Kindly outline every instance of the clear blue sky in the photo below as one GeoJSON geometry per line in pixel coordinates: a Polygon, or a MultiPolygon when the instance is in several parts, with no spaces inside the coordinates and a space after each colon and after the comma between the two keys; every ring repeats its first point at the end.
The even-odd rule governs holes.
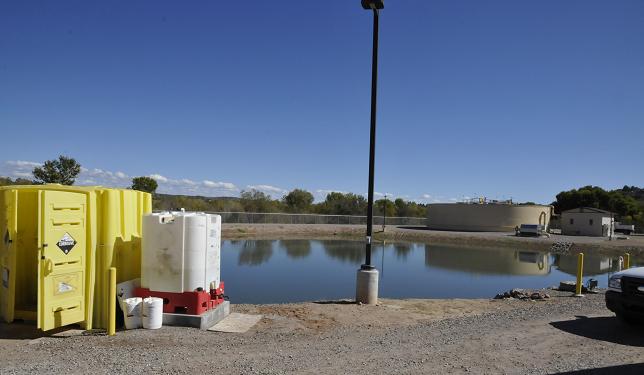
{"type": "MultiPolygon", "coordinates": [[[[124,185],[132,175],[162,175],[161,191],[230,195],[256,185],[278,198],[280,191],[301,187],[323,196],[325,189],[365,194],[367,185],[372,14],[361,9],[359,1],[131,1],[113,2],[63,1],[3,1],[0,5],[0,174],[18,176],[29,171],[32,165],[63,153],[77,158],[87,168],[79,182],[124,185]]],[[[558,191],[591,184],[613,189],[625,184],[644,186],[644,0],[454,1],[389,1],[381,15],[380,69],[376,191],[415,200],[442,201],[477,195],[549,203],[558,191]]]]}

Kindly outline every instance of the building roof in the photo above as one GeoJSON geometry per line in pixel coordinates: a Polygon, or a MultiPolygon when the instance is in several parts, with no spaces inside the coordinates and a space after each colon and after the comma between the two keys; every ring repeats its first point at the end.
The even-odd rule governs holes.
{"type": "Polygon", "coordinates": [[[613,214],[609,211],[603,210],[595,208],[589,207],[580,207],[578,208],[572,209],[564,211],[561,213],[594,213],[610,215],[613,214]]]}

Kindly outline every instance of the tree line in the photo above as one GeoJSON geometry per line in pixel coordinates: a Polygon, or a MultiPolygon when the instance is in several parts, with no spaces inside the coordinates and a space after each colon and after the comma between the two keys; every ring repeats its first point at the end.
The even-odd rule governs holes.
{"type": "MultiPolygon", "coordinates": [[[[367,211],[367,201],[363,196],[351,193],[332,192],[328,194],[323,202],[315,203],[313,194],[303,189],[294,189],[279,199],[274,199],[269,195],[261,191],[255,190],[242,191],[239,198],[233,197],[224,197],[212,198],[208,197],[156,194],[154,200],[154,208],[160,210],[168,210],[180,208],[198,211],[231,212],[286,213],[302,213],[340,215],[348,215],[365,216],[367,211]]],[[[374,215],[381,216],[385,213],[390,217],[426,217],[427,205],[398,198],[394,200],[379,199],[374,202],[374,215]]]]}
{"type": "Polygon", "coordinates": [[[561,192],[556,196],[556,200],[552,204],[557,214],[567,210],[582,207],[589,207],[596,208],[612,212],[616,215],[616,220],[629,224],[634,224],[639,228],[644,228],[644,189],[633,186],[624,186],[623,188],[608,191],[596,186],[589,185],[576,189],[561,192]]]}
{"type": "MultiPolygon", "coordinates": [[[[351,193],[334,192],[327,194],[324,201],[314,204],[314,197],[312,193],[303,189],[294,189],[278,199],[274,199],[269,195],[261,191],[252,189],[241,192],[240,197],[209,197],[161,194],[157,194],[158,182],[149,176],[140,176],[132,178],[132,184],[129,188],[154,194],[153,205],[154,210],[167,210],[183,208],[192,211],[282,213],[307,213],[341,215],[366,215],[367,209],[367,201],[363,196],[351,193]]],[[[81,171],[81,166],[75,159],[62,155],[58,159],[48,160],[41,166],[35,167],[32,172],[33,180],[23,178],[13,179],[6,177],[0,177],[0,185],[57,183],[65,185],[73,185],[81,171]]],[[[426,205],[398,198],[394,200],[379,199],[374,202],[374,215],[382,215],[402,217],[425,217],[427,210],[426,205]]]]}
{"type": "MultiPolygon", "coordinates": [[[[315,203],[313,194],[303,189],[294,189],[276,200],[262,191],[254,190],[241,191],[240,197],[223,197],[213,198],[209,197],[156,194],[158,183],[151,177],[141,176],[132,178],[131,189],[154,193],[153,209],[164,210],[183,208],[187,210],[225,212],[253,212],[266,213],[270,212],[331,214],[340,215],[365,215],[367,210],[367,201],[363,196],[352,193],[333,192],[328,194],[323,202],[315,203]]],[[[633,186],[626,186],[622,188],[608,191],[600,187],[588,185],[577,189],[560,192],[552,204],[556,213],[580,207],[591,207],[606,210],[616,214],[616,219],[624,223],[634,224],[639,228],[644,228],[644,189],[633,186]]],[[[0,177],[0,185],[58,183],[66,185],[73,185],[81,170],[81,166],[75,159],[62,155],[57,159],[49,160],[32,170],[33,179],[0,177]]],[[[398,198],[394,200],[380,199],[374,202],[374,214],[401,217],[426,217],[427,205],[398,198]]]]}

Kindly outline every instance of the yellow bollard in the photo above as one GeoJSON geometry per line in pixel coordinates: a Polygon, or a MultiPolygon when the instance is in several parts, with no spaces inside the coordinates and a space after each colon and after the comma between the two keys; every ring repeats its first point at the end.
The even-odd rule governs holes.
{"type": "Polygon", "coordinates": [[[116,323],[116,268],[112,267],[109,270],[109,284],[108,315],[108,335],[111,336],[115,335],[116,323]]]}
{"type": "Polygon", "coordinates": [[[624,269],[629,269],[630,267],[630,254],[628,253],[627,252],[624,256],[624,269]]]}
{"type": "Polygon", "coordinates": [[[577,297],[581,297],[583,296],[582,292],[582,288],[583,280],[582,282],[583,270],[583,266],[584,254],[579,252],[578,257],[577,273],[576,288],[576,292],[575,296],[577,297]]]}

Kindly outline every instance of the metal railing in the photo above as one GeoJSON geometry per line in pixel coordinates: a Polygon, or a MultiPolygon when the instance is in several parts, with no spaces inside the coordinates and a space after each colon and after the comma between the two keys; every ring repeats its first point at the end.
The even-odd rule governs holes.
{"type": "MultiPolygon", "coordinates": [[[[207,212],[213,214],[219,214],[222,218],[222,223],[259,224],[317,224],[366,225],[367,220],[367,216],[337,215],[303,214],[275,213],[259,213],[237,212],[207,212]]],[[[386,217],[386,225],[426,225],[426,218],[420,217],[386,217]]],[[[383,225],[383,216],[374,216],[374,225],[383,225]]]]}

